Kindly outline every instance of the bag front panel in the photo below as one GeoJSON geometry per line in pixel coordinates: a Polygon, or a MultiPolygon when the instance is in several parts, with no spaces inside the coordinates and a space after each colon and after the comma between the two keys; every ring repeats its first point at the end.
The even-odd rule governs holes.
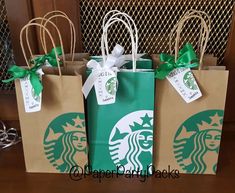
{"type": "Polygon", "coordinates": [[[144,169],[144,167],[152,163],[152,144],[154,95],[154,72],[118,72],[118,89],[115,104],[99,106],[97,103],[94,88],[88,96],[87,106],[88,114],[88,130],[90,150],[90,163],[93,170],[113,170],[117,171],[117,166],[121,166],[120,170],[127,169],[144,169]]]}
{"type": "Polygon", "coordinates": [[[42,104],[41,112],[29,113],[25,113],[21,89],[20,86],[19,81],[16,81],[16,89],[21,129],[22,134],[26,168],[27,172],[39,172],[56,173],[63,172],[68,173],[72,166],[77,165],[83,165],[87,164],[87,148],[84,111],[83,96],[81,91],[82,83],[81,77],[75,76],[64,76],[60,77],[56,75],[44,75],[42,81],[43,85],[42,104]]]}
{"type": "Polygon", "coordinates": [[[227,71],[212,70],[204,70],[200,71],[193,71],[203,95],[202,97],[191,103],[187,104],[183,100],[167,80],[157,80],[156,97],[156,101],[155,122],[156,128],[154,152],[154,163],[156,168],[161,170],[167,169],[169,165],[172,169],[178,169],[182,173],[214,174],[216,171],[222,129],[224,109],[227,89],[228,73],[227,71]]]}

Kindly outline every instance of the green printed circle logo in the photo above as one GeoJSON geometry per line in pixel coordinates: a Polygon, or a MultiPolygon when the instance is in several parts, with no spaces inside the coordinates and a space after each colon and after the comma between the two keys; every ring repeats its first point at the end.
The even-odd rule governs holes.
{"type": "Polygon", "coordinates": [[[196,114],[187,119],[178,129],[174,138],[174,146],[173,146],[175,158],[179,165],[185,172],[190,173],[198,174],[209,173],[215,173],[216,171],[217,161],[220,143],[224,110],[208,110],[196,114]]]}
{"type": "Polygon", "coordinates": [[[117,90],[117,78],[115,77],[113,77],[109,79],[106,83],[105,87],[107,91],[110,95],[115,95],[115,94],[117,90]]]}
{"type": "Polygon", "coordinates": [[[183,78],[183,82],[187,88],[194,90],[197,90],[198,88],[196,81],[191,71],[190,71],[186,73],[185,74],[183,78]]]}
{"type": "Polygon", "coordinates": [[[59,116],[54,119],[48,126],[45,132],[44,139],[43,144],[44,142],[44,148],[45,154],[50,163],[60,172],[68,173],[73,166],[78,165],[79,160],[85,160],[87,152],[87,142],[85,126],[84,113],[67,113],[59,116]]]}
{"type": "Polygon", "coordinates": [[[120,166],[121,165],[125,167],[125,171],[128,170],[132,170],[139,171],[145,168],[152,163],[152,157],[153,135],[153,111],[149,110],[143,110],[139,111],[133,112],[125,116],[116,123],[111,132],[109,140],[109,149],[111,158],[116,166],[120,166]]]}

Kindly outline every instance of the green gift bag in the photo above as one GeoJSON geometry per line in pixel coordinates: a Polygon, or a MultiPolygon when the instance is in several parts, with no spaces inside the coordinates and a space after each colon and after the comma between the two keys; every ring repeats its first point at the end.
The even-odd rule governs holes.
{"type": "MultiPolygon", "coordinates": [[[[97,104],[95,88],[92,89],[87,98],[87,111],[89,146],[89,150],[90,166],[93,171],[111,171],[119,173],[136,173],[147,174],[149,166],[152,164],[153,128],[154,93],[154,72],[150,69],[135,69],[136,67],[137,44],[138,40],[137,31],[135,30],[136,39],[134,41],[134,36],[130,24],[119,18],[119,17],[125,13],[117,12],[108,21],[103,30],[102,40],[103,40],[109,26],[117,22],[122,22],[128,29],[131,35],[132,43],[132,61],[133,69],[129,70],[127,69],[118,71],[117,74],[118,86],[115,103],[106,105],[99,105],[97,104]]],[[[133,21],[129,16],[125,14],[125,19],[132,22],[135,27],[133,21]]],[[[105,59],[103,63],[104,64],[103,68],[107,68],[105,59]]],[[[104,46],[102,41],[102,53],[104,53],[104,46]]],[[[142,66],[145,65],[143,60],[142,66]]]]}

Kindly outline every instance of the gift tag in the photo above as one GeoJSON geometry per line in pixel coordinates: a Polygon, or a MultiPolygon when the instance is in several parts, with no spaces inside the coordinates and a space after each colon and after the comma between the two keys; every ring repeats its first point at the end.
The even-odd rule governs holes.
{"type": "Polygon", "coordinates": [[[106,69],[103,69],[99,74],[97,79],[95,82],[95,89],[97,101],[99,105],[103,105],[116,103],[115,102],[116,98],[117,86],[117,79],[116,72],[106,69]]]}
{"type": "Polygon", "coordinates": [[[177,68],[170,72],[170,73],[167,77],[168,80],[186,102],[187,103],[189,103],[201,97],[202,95],[202,94],[195,79],[193,74],[190,69],[191,68],[177,68]]]}
{"type": "Polygon", "coordinates": [[[35,95],[34,90],[30,82],[29,77],[28,75],[26,78],[20,79],[20,83],[22,91],[24,104],[25,110],[26,113],[37,112],[41,110],[41,92],[39,96],[35,95]]]}

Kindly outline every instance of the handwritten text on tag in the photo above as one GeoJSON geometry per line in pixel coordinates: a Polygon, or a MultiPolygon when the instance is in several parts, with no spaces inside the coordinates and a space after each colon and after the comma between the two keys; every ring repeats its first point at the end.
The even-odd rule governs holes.
{"type": "Polygon", "coordinates": [[[117,84],[117,79],[116,72],[114,72],[110,70],[104,69],[99,74],[97,79],[95,83],[95,89],[97,101],[99,105],[113,104],[116,100],[117,84]]]}
{"type": "Polygon", "coordinates": [[[20,79],[20,83],[23,96],[24,105],[25,109],[25,112],[28,113],[37,112],[41,110],[41,92],[39,96],[35,95],[34,90],[30,82],[29,77],[28,75],[26,78],[20,79]]]}
{"type": "Polygon", "coordinates": [[[167,77],[168,80],[176,90],[187,103],[189,103],[201,97],[202,95],[202,94],[195,79],[193,74],[190,69],[191,68],[177,68],[170,72],[170,73],[167,77]]]}

